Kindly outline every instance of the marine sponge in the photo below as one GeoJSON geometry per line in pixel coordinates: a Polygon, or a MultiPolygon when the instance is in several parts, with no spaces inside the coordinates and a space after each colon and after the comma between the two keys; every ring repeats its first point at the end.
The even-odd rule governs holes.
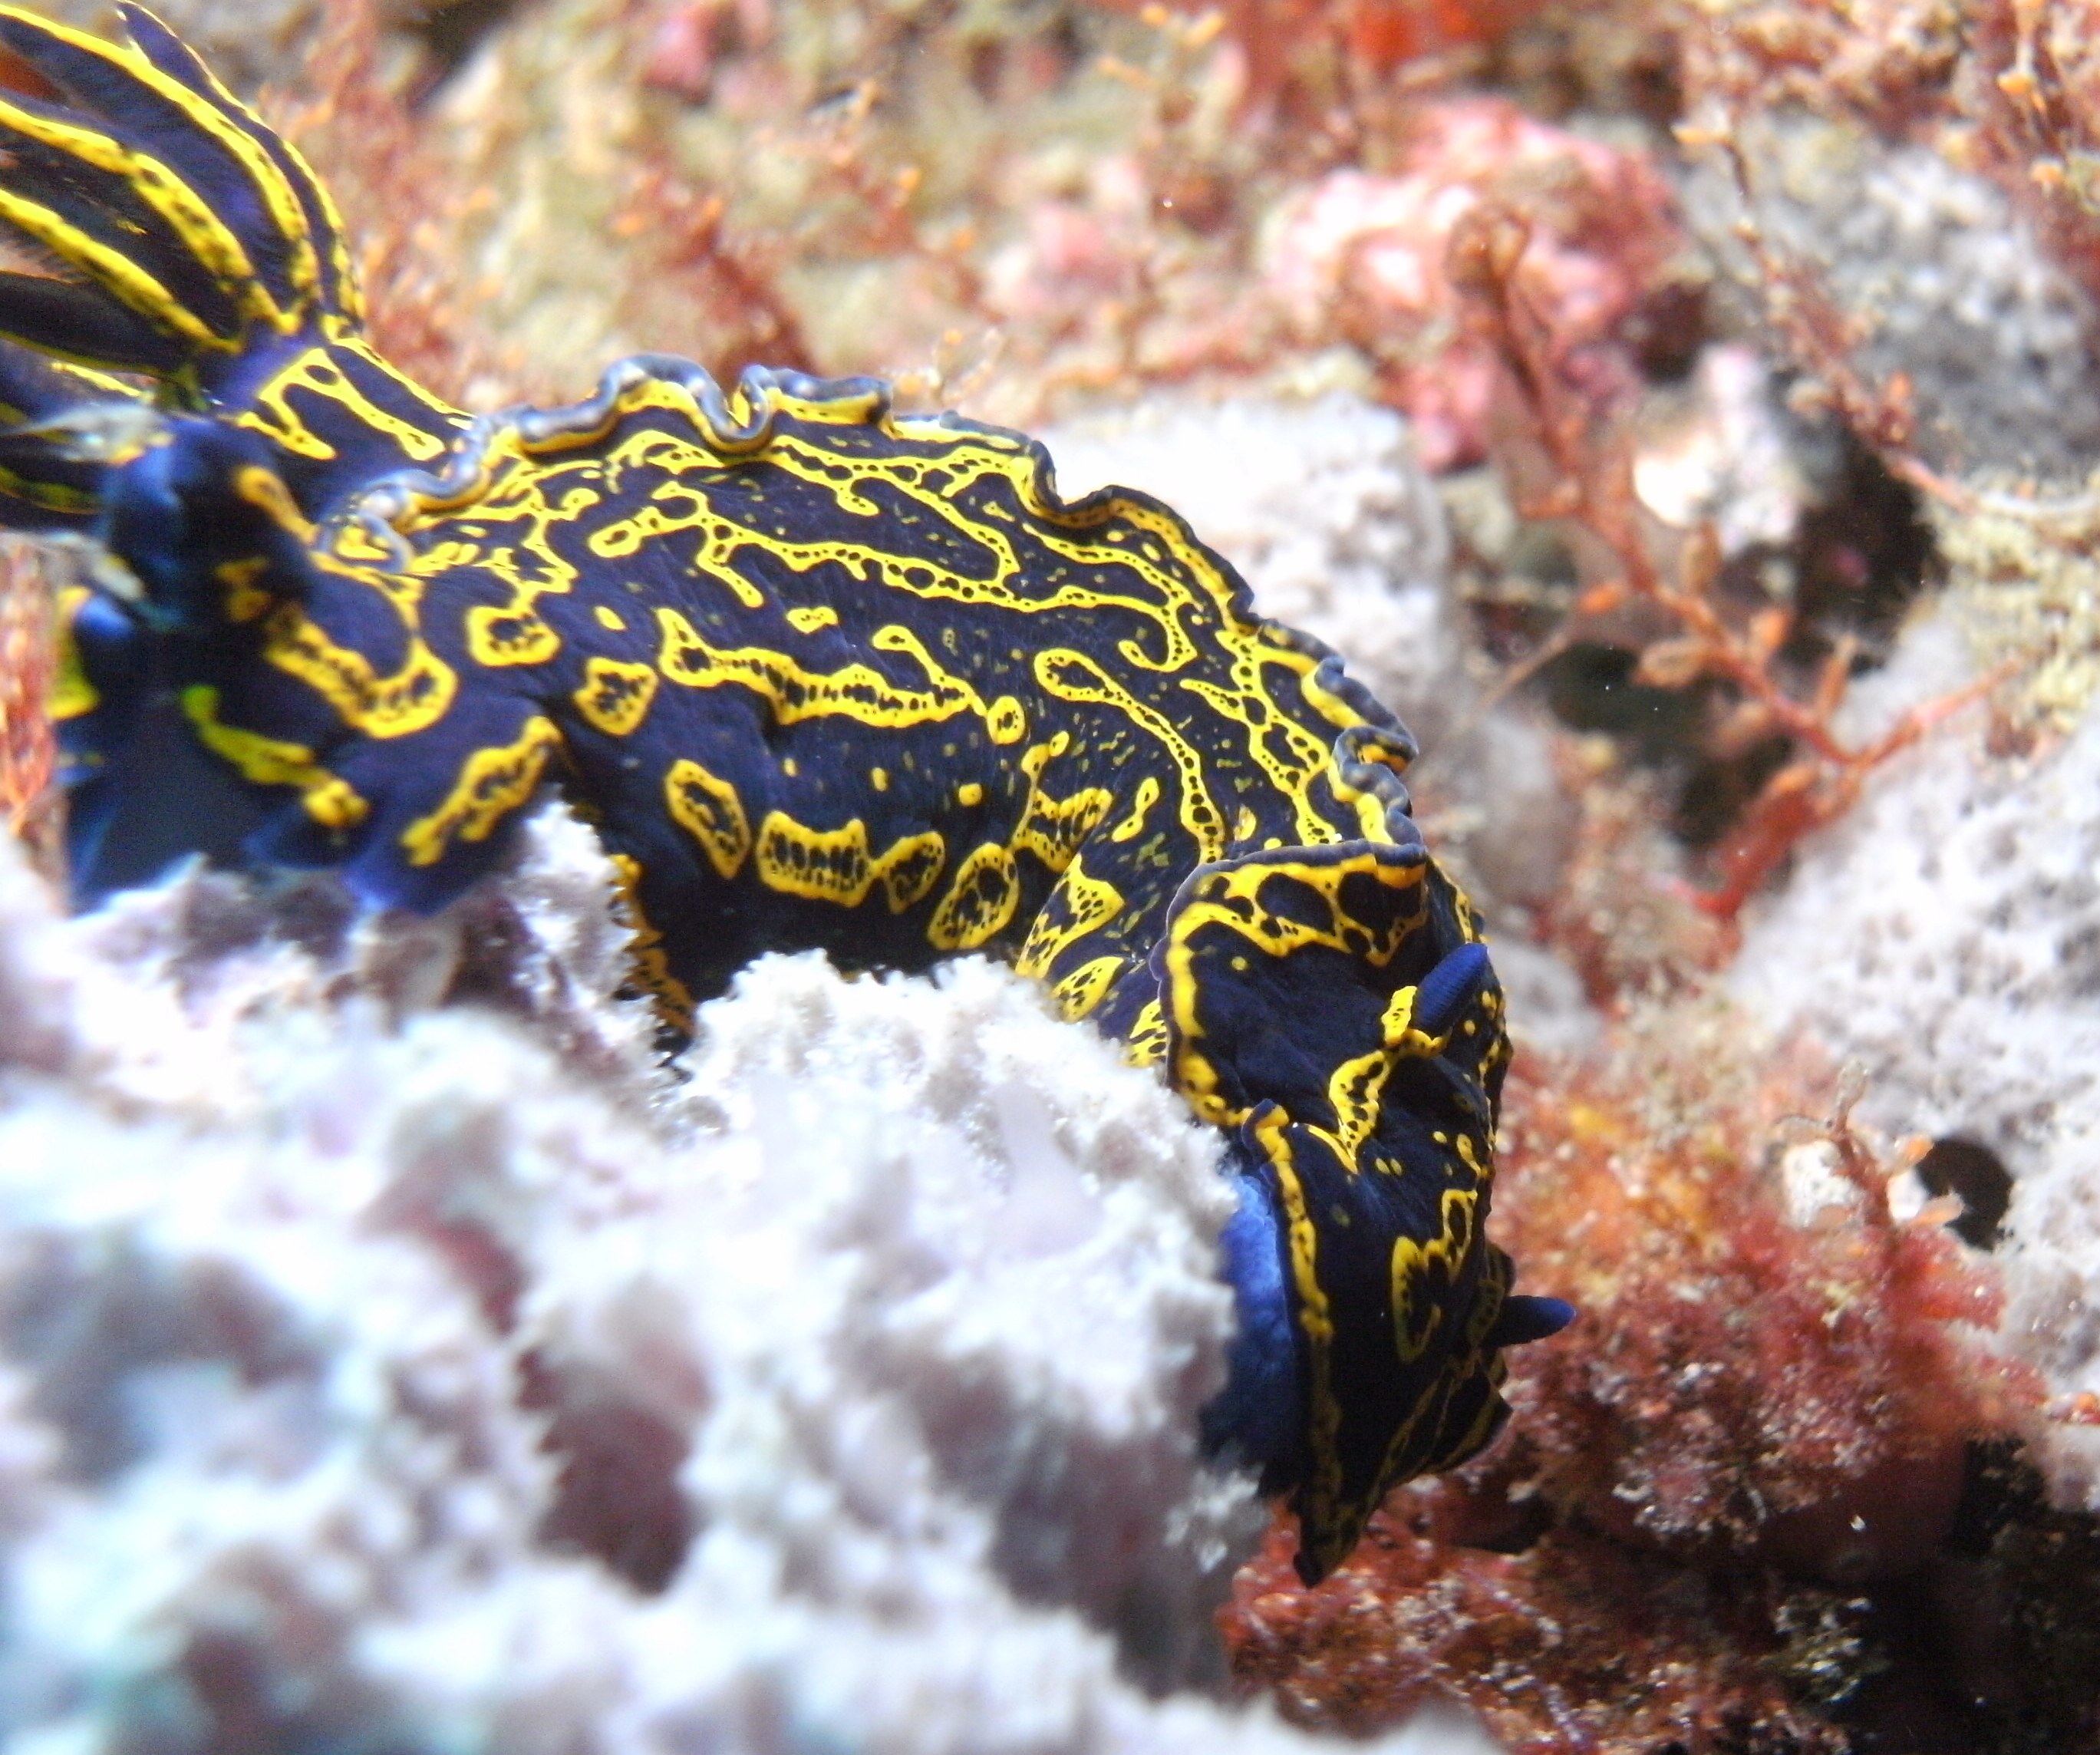
{"type": "MultiPolygon", "coordinates": [[[[2100,970],[2100,904],[2092,874],[2100,829],[2100,718],[2086,705],[2069,730],[2003,755],[1972,727],[1900,757],[1873,781],[1850,818],[1806,847],[1792,884],[1752,922],[1729,982],[1740,1000],[1780,1031],[1811,1037],[1873,1069],[1863,1112],[1881,1124],[1972,1141],[1998,1155],[2014,1181],[2001,1258],[2010,1298],[2003,1330],[2009,1346],[2044,1373],[2052,1393],[2067,1402],[2100,1391],[2100,1217],[2093,1196],[2092,1143],[2100,1125],[2100,1045],[2091,1001],[2100,970]]],[[[1965,597],[1912,626],[1890,667],[1856,703],[1864,717],[1967,671],[1965,597]]],[[[2044,1433],[2044,1456],[2061,1494],[2100,1510],[2100,1443],[2092,1428],[2053,1424],[2044,1433]]],[[[1988,616],[1990,586],[1970,586],[1988,616]]]]}
{"type": "Polygon", "coordinates": [[[264,888],[193,871],[71,923],[0,844],[0,1536],[11,1598],[0,1641],[0,1739],[185,1755],[226,1748],[585,1751],[1303,1749],[1299,1733],[1174,1689],[1217,1666],[1207,1616],[1261,1521],[1248,1487],[1200,1465],[1196,1412],[1220,1383],[1230,1302],[1212,1267],[1228,1200],[1211,1137],[1106,1042],[1054,1020],[1036,988],[977,960],[929,980],[843,980],[818,958],[768,959],[704,1013],[682,1084],[655,1069],[645,1009],[607,997],[624,972],[607,866],[581,826],[556,815],[536,824],[522,867],[438,922],[360,921],[326,882],[264,888]]]}

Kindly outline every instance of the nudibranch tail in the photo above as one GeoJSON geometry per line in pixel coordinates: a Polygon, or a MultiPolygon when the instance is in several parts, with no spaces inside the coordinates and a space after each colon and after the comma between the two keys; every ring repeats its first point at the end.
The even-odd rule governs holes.
{"type": "Polygon", "coordinates": [[[1203,1435],[1295,1505],[1308,1581],[1339,1564],[1394,1483],[1471,1455],[1502,1423],[1502,1352],[1566,1322],[1557,1300],[1512,1297],[1511,1263],[1486,1238],[1498,1093],[1509,1054],[1500,988],[1468,905],[1423,847],[1402,777],[1416,745],[1326,647],[1256,614],[1244,581],[1167,506],[1123,488],[1062,500],[1040,444],[960,418],[899,415],[882,383],[752,368],[726,391],[697,365],[654,355],[620,362],[580,403],[467,418],[399,374],[368,344],[341,221],[305,163],[148,13],[126,5],[127,48],[1,7],[0,222],[51,272],[0,274],[0,523],[92,537],[103,558],[64,598],[57,717],[68,759],[74,890],[85,903],[182,853],[336,869],[368,905],[439,909],[492,870],[532,801],[558,788],[598,829],[634,926],[633,975],[672,1032],[761,951],[820,948],[845,967],[915,969],[966,951],[1003,955],[1048,988],[1062,1015],[1113,1032],[1222,1132],[1240,1204],[1224,1242],[1242,1327],[1203,1435]]]}
{"type": "MultiPolygon", "coordinates": [[[[298,153],[230,95],[189,49],[143,7],[119,7],[133,42],[122,47],[10,7],[1,7],[0,223],[48,272],[0,272],[0,512],[9,526],[93,535],[136,586],[70,593],[61,607],[61,670],[76,682],[55,703],[73,798],[68,837],[76,891],[86,900],[152,876],[161,861],[188,849],[232,858],[266,826],[273,856],[296,850],[333,862],[352,855],[360,803],[327,759],[355,728],[338,709],[368,683],[372,650],[399,643],[399,616],[337,591],[334,631],[308,613],[315,577],[331,565],[315,533],[335,504],[383,473],[441,458],[466,422],[374,355],[361,334],[362,303],[339,215],[298,153]],[[307,687],[263,654],[307,657],[307,687]],[[287,820],[281,786],[300,794],[287,820]]],[[[448,896],[470,879],[470,859],[448,869],[448,896]]]]}
{"type": "Polygon", "coordinates": [[[345,287],[317,250],[313,221],[327,222],[312,179],[268,130],[240,108],[159,22],[135,6],[121,9],[136,46],[125,49],[13,9],[0,11],[0,42],[42,78],[52,98],[15,92],[0,98],[0,141],[11,160],[0,218],[77,279],[61,282],[11,275],[0,288],[0,331],[24,343],[108,368],[174,378],[188,373],[206,387],[241,355],[251,325],[293,334],[331,302],[341,311],[345,287]]]}

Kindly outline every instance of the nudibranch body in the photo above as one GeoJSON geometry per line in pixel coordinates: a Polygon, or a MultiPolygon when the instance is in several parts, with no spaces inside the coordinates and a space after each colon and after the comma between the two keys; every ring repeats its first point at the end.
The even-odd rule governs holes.
{"type": "Polygon", "coordinates": [[[1503,1419],[1501,1350],[1566,1320],[1556,1302],[1511,1297],[1508,1261],[1485,1240],[1498,1093],[1509,1053],[1500,992],[1465,900],[1427,855],[1401,777],[1414,748],[1401,726],[1316,642],[1256,616],[1238,577],[1162,505],[1114,488],[1063,503],[1039,446],[958,418],[898,415],[880,382],[752,369],[726,394],[696,365],[651,356],[617,364],[584,403],[470,419],[393,369],[368,343],[342,224],[311,170],[151,15],[127,6],[128,48],[0,8],[0,38],[17,63],[0,106],[0,218],[60,272],[0,274],[0,506],[15,527],[86,532],[122,565],[67,596],[59,715],[71,763],[75,882],[90,898],[188,847],[341,870],[369,904],[438,909],[491,869],[528,803],[556,786],[594,824],[621,875],[637,928],[636,972],[673,1031],[757,952],[820,946],[843,966],[915,969],[951,953],[988,949],[1048,984],[1064,1015],[1115,1034],[1224,1133],[1242,1204],[1224,1242],[1241,1330],[1207,1436],[1257,1465],[1299,1514],[1304,1576],[1331,1570],[1392,1483],[1471,1455],[1503,1419]]]}

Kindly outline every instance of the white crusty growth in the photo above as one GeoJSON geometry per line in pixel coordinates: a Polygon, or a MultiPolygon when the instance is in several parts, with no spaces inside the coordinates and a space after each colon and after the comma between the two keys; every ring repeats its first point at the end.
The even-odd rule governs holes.
{"type": "Polygon", "coordinates": [[[575,824],[543,817],[518,873],[439,923],[356,925],[324,884],[259,900],[232,880],[193,875],[68,923],[12,854],[0,848],[0,1543],[11,1599],[0,1639],[0,1741],[18,1751],[272,1749],[1048,1751],[1299,1748],[1301,1734],[1171,1690],[1216,1664],[1208,1616],[1263,1517],[1245,1486],[1207,1474],[1193,1452],[1197,1410],[1220,1381],[1229,1302],[1211,1271],[1226,1197],[1211,1134],[1090,1032],[1053,1022],[1033,986],[974,960],[926,980],[842,980],[818,958],[767,959],[709,1008],[683,1085],[653,1069],[645,1018],[607,997],[620,970],[602,861],[575,824]]]}

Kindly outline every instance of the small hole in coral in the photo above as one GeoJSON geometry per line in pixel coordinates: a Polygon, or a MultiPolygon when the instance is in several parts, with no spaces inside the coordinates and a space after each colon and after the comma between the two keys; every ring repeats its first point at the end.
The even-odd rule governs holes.
{"type": "Polygon", "coordinates": [[[1664,284],[1643,299],[1622,325],[1621,336],[1632,348],[1643,374],[1652,382],[1674,384],[1686,382],[1695,367],[1709,334],[1705,288],[1692,281],[1674,281],[1664,284]]]}
{"type": "Polygon", "coordinates": [[[1939,578],[1942,569],[1932,531],[1916,490],[1895,477],[1873,453],[1846,435],[1838,441],[1829,497],[1803,517],[1793,547],[1797,632],[1785,656],[1807,672],[1821,663],[1835,634],[1850,632],[1863,643],[1855,671],[1877,665],[1885,657],[1912,600],[1939,578]]]}
{"type": "Polygon", "coordinates": [[[1630,741],[1641,760],[1667,762],[1696,741],[1703,709],[1692,691],[1661,689],[1635,680],[1639,652],[1595,642],[1576,643],[1539,668],[1538,684],[1555,717],[1573,730],[1604,732],[1630,741]]]}
{"type": "Polygon", "coordinates": [[[1933,1196],[1953,1193],[1963,1201],[1965,1210],[1951,1227],[1965,1243],[1981,1249],[1993,1249],[2001,1238],[2001,1223],[2010,1206],[2013,1177],[1996,1153],[1977,1142],[1953,1136],[1936,1141],[1915,1167],[1917,1174],[1933,1196]]]}

